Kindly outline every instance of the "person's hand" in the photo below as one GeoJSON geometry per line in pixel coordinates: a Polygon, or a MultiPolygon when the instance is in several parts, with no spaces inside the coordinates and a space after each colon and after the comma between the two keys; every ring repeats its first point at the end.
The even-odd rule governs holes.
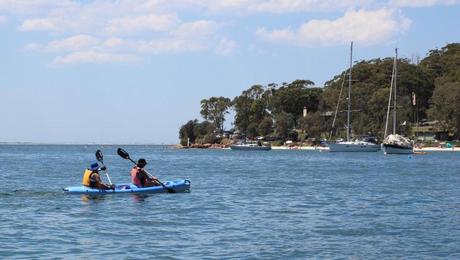
{"type": "Polygon", "coordinates": [[[100,168],[100,170],[105,171],[106,171],[107,167],[106,169],[106,166],[104,166],[100,168]]]}

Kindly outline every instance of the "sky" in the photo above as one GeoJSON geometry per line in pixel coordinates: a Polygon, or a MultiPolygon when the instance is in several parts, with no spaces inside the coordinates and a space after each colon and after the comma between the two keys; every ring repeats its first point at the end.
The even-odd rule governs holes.
{"type": "MultiPolygon", "coordinates": [[[[214,96],[234,97],[255,84],[291,82],[297,79],[311,79],[318,88],[348,67],[350,41],[354,42],[354,61],[393,56],[394,48],[398,46],[400,57],[411,59],[425,56],[429,50],[442,47],[448,43],[460,42],[460,0],[386,0],[382,1],[348,0],[116,0],[0,0],[0,36],[0,142],[69,143],[169,144],[178,143],[178,131],[181,125],[192,119],[200,119],[200,100],[214,96]]],[[[227,129],[233,119],[228,117],[227,129]]]]}

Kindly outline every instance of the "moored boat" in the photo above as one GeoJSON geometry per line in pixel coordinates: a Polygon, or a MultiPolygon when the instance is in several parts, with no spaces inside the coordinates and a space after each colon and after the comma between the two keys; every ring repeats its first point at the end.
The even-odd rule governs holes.
{"type": "MultiPolygon", "coordinates": [[[[351,42],[350,49],[350,61],[348,75],[348,86],[347,109],[346,140],[347,141],[342,141],[328,144],[330,152],[376,152],[380,150],[380,146],[374,143],[364,140],[351,140],[351,134],[352,130],[351,125],[351,99],[352,77],[352,67],[353,42],[351,42]]],[[[345,73],[342,82],[342,86],[340,91],[339,98],[336,108],[332,125],[332,129],[334,129],[336,119],[343,87],[345,80],[345,73]]],[[[331,134],[332,137],[332,131],[331,134]]]]}
{"type": "Polygon", "coordinates": [[[127,184],[115,185],[115,189],[98,189],[90,188],[85,186],[81,186],[67,187],[63,189],[64,193],[69,194],[92,194],[99,195],[125,193],[138,194],[142,193],[142,194],[165,193],[171,192],[167,190],[172,189],[175,193],[182,192],[186,192],[190,191],[191,185],[191,181],[183,179],[181,180],[168,181],[163,183],[167,188],[160,186],[146,187],[142,188],[137,186],[133,184],[127,184]]]}
{"type": "Polygon", "coordinates": [[[229,147],[233,150],[237,150],[252,151],[266,151],[271,150],[271,146],[261,144],[260,142],[244,142],[246,143],[241,143],[232,145],[229,147]]]}
{"type": "Polygon", "coordinates": [[[410,140],[400,135],[396,134],[391,134],[386,137],[381,146],[381,148],[384,154],[410,154],[414,153],[413,148],[413,146],[410,140]]]}
{"type": "Polygon", "coordinates": [[[380,150],[380,146],[377,144],[365,141],[356,140],[354,141],[346,141],[334,143],[330,143],[328,144],[330,153],[331,152],[376,152],[380,150]]]}
{"type": "Polygon", "coordinates": [[[395,49],[395,55],[394,59],[392,75],[391,79],[389,96],[385,126],[384,139],[382,143],[381,148],[384,154],[414,154],[413,144],[408,138],[401,136],[403,135],[396,134],[397,118],[397,69],[398,49],[395,49]],[[393,130],[392,134],[387,135],[389,122],[391,105],[391,101],[393,101],[393,105],[392,109],[393,113],[393,130]]]}

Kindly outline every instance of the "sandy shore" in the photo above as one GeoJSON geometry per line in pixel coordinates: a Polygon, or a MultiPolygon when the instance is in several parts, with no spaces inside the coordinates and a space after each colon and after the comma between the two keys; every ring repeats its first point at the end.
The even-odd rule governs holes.
{"type": "MultiPolygon", "coordinates": [[[[316,146],[318,147],[312,146],[295,146],[291,147],[285,146],[272,146],[273,151],[274,150],[314,150],[323,151],[327,151],[330,149],[327,147],[322,147],[316,146]]],[[[422,148],[415,148],[414,151],[417,152],[460,152],[460,147],[449,148],[429,147],[426,147],[422,148]]]]}

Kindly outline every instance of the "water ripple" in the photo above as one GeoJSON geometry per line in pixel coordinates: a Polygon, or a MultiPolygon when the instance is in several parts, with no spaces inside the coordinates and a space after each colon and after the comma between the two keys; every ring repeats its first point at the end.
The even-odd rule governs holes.
{"type": "Polygon", "coordinates": [[[3,186],[0,196],[0,257],[9,259],[56,258],[190,259],[246,259],[367,258],[401,258],[430,259],[441,258],[460,259],[460,209],[458,184],[460,180],[460,153],[434,153],[422,156],[384,156],[379,153],[358,154],[322,153],[310,151],[277,151],[248,153],[228,150],[179,150],[153,146],[135,146],[125,147],[134,158],[143,157],[149,161],[149,170],[163,180],[183,178],[192,180],[192,192],[181,194],[89,196],[70,196],[62,193],[62,187],[80,184],[83,168],[93,161],[94,151],[101,148],[113,182],[124,183],[129,181],[130,164],[116,155],[116,146],[14,146],[0,145],[0,180],[3,186]]]}

